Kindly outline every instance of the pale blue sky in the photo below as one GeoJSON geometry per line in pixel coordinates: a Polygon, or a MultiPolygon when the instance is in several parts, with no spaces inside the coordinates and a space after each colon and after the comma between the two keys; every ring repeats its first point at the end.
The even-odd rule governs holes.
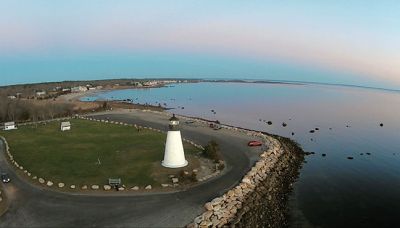
{"type": "Polygon", "coordinates": [[[393,87],[400,85],[400,3],[396,1],[230,1],[187,1],[39,1],[16,1],[0,1],[0,85],[29,82],[122,77],[214,77],[256,78],[344,83],[374,86],[393,87]]]}

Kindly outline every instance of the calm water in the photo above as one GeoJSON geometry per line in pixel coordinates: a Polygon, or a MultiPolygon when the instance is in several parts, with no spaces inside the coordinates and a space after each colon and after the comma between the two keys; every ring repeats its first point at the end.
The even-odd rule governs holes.
{"type": "Polygon", "coordinates": [[[400,93],[378,90],[374,90],[346,87],[314,85],[274,84],[214,83],[198,83],[196,84],[181,84],[163,88],[112,91],[97,94],[82,100],[107,99],[131,99],[138,103],[165,104],[175,113],[213,119],[230,124],[269,132],[292,138],[301,144],[305,151],[312,151],[316,153],[307,157],[291,199],[293,226],[353,227],[380,226],[392,227],[397,225],[397,217],[400,213],[400,93]],[[268,125],[263,121],[273,121],[272,126],[268,125]],[[316,128],[320,129],[314,133],[308,131],[316,128]],[[287,123],[287,127],[282,127],[283,122],[287,123]],[[215,110],[215,114],[210,110],[215,110]],[[384,126],[380,127],[381,122],[384,126]]]}

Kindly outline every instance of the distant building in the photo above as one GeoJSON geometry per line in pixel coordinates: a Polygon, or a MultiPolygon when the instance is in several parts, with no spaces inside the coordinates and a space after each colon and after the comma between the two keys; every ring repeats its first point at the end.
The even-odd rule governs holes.
{"type": "Polygon", "coordinates": [[[71,89],[69,88],[64,88],[63,87],[62,92],[67,93],[71,92],[71,89]]]}
{"type": "Polygon", "coordinates": [[[16,124],[15,126],[15,122],[8,122],[4,123],[4,130],[10,130],[17,129],[16,124]]]}
{"type": "Polygon", "coordinates": [[[133,82],[133,85],[137,87],[142,87],[143,86],[141,82],[133,82]]]}
{"type": "Polygon", "coordinates": [[[158,85],[158,81],[145,81],[147,82],[143,82],[142,85],[146,87],[158,85]]]}
{"type": "Polygon", "coordinates": [[[89,89],[85,86],[76,86],[78,87],[73,87],[71,88],[71,92],[76,93],[80,92],[84,92],[88,90],[89,89]]]}
{"type": "Polygon", "coordinates": [[[14,95],[10,95],[6,97],[9,99],[14,99],[18,98],[14,95]]]}
{"type": "Polygon", "coordinates": [[[68,120],[67,122],[61,122],[61,131],[67,131],[71,130],[71,124],[68,120]]]}
{"type": "Polygon", "coordinates": [[[46,91],[37,91],[36,94],[37,97],[41,97],[46,95],[46,91]]]}

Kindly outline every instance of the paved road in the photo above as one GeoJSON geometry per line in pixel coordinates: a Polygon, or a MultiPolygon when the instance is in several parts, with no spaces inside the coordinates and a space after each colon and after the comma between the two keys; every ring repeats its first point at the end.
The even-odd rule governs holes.
{"type": "MultiPolygon", "coordinates": [[[[105,196],[71,195],[47,190],[30,184],[20,178],[13,172],[13,168],[5,160],[4,146],[0,144],[0,165],[1,169],[10,173],[12,183],[5,185],[5,190],[11,202],[10,208],[0,219],[0,227],[137,227],[170,227],[183,226],[191,222],[194,217],[201,213],[203,203],[221,194],[231,187],[235,185],[248,170],[259,151],[247,148],[246,143],[250,138],[227,130],[215,131],[199,126],[182,126],[182,136],[203,144],[211,139],[215,139],[219,142],[223,156],[228,165],[226,173],[207,182],[185,191],[165,194],[137,195],[105,196]]],[[[135,113],[97,115],[96,118],[109,118],[113,120],[150,126],[161,129],[165,129],[166,117],[149,113],[144,115],[136,111],[135,113]]]]}

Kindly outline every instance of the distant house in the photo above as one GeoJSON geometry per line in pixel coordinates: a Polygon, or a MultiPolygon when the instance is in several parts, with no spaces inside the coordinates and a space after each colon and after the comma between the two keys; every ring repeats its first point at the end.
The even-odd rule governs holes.
{"type": "Polygon", "coordinates": [[[6,97],[9,99],[16,99],[17,97],[13,95],[10,95],[6,97]]]}
{"type": "Polygon", "coordinates": [[[86,86],[76,86],[78,87],[73,87],[71,88],[71,92],[76,93],[80,92],[84,92],[88,90],[86,86]]]}
{"type": "Polygon", "coordinates": [[[10,130],[17,129],[16,124],[15,126],[15,122],[8,122],[4,123],[4,130],[10,130]]]}
{"type": "Polygon", "coordinates": [[[71,124],[68,120],[67,122],[62,122],[61,125],[61,131],[66,131],[71,130],[71,124]]]}

